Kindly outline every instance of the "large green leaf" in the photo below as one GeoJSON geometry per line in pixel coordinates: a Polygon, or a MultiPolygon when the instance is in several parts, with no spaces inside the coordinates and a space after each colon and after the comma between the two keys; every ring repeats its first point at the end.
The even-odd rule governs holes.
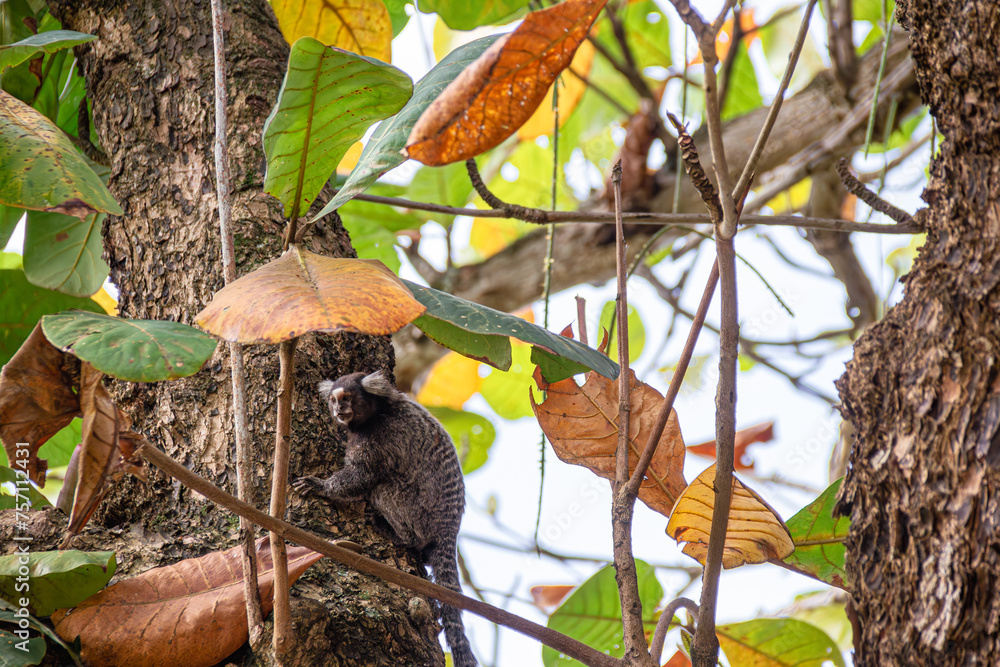
{"type": "Polygon", "coordinates": [[[520,318],[434,289],[403,280],[417,299],[428,310],[414,321],[415,325],[439,343],[462,354],[481,360],[504,370],[503,366],[494,364],[482,355],[467,354],[465,350],[466,341],[461,338],[444,338],[445,335],[474,334],[481,340],[483,336],[512,337],[541,348],[553,354],[569,359],[612,379],[616,378],[619,372],[618,365],[602,354],[572,339],[558,335],[520,318]],[[430,333],[426,327],[431,328],[434,334],[430,333]]]}
{"type": "MultiPolygon", "coordinates": [[[[85,552],[69,550],[62,551],[32,552],[27,557],[30,582],[29,609],[34,616],[50,616],[55,609],[74,607],[88,597],[104,588],[115,572],[117,566],[114,551],[85,552]]],[[[0,596],[8,600],[15,600],[22,596],[15,588],[19,571],[24,564],[19,553],[0,557],[0,596]]]]}
{"type": "Polygon", "coordinates": [[[215,350],[217,343],[212,337],[188,325],[170,321],[132,320],[78,311],[43,316],[42,330],[53,345],[90,363],[100,371],[120,379],[136,382],[154,382],[185,377],[196,373],[215,350]]]}
{"type": "Polygon", "coordinates": [[[760,665],[798,667],[826,667],[831,664],[837,667],[844,667],[844,661],[838,647],[822,630],[805,622],[789,618],[759,619],[742,623],[717,626],[717,635],[731,667],[756,667],[760,665]]]}
{"type": "Polygon", "coordinates": [[[798,512],[786,522],[796,548],[794,552],[784,560],[791,568],[805,575],[814,577],[831,585],[847,589],[847,575],[844,568],[846,551],[844,541],[851,524],[849,517],[834,517],[832,513],[843,477],[828,487],[818,498],[798,512]]]}
{"type": "Polygon", "coordinates": [[[758,81],[753,64],[750,59],[748,48],[745,42],[741,42],[738,46],[738,52],[730,74],[724,108],[722,110],[722,119],[727,120],[742,115],[763,105],[763,98],[760,92],[758,81]]]}
{"type": "MultiPolygon", "coordinates": [[[[5,629],[0,628],[0,664],[4,667],[27,667],[40,664],[46,653],[47,648],[44,638],[38,637],[23,639],[5,629]]],[[[11,622],[20,620],[13,616],[13,612],[5,611],[0,613],[0,620],[11,622]]]]}
{"type": "MultiPolygon", "coordinates": [[[[0,465],[0,484],[10,484],[15,492],[8,495],[7,488],[0,488],[0,510],[17,508],[22,509],[40,509],[53,506],[34,486],[29,483],[26,476],[19,476],[17,471],[7,466],[6,453],[0,447],[0,453],[3,457],[3,465],[0,465]],[[18,482],[22,483],[18,487],[18,482]]],[[[0,597],[4,596],[0,591],[0,597]]]]}
{"type": "Polygon", "coordinates": [[[524,15],[530,0],[418,0],[420,11],[430,13],[437,13],[447,26],[455,30],[471,30],[481,26],[506,24],[524,15]]]}
{"type": "MultiPolygon", "coordinates": [[[[622,639],[622,612],[613,565],[606,565],[575,590],[549,618],[548,627],[615,657],[622,657],[624,650],[622,639]]],[[[655,610],[663,596],[663,589],[655,576],[655,568],[640,560],[635,560],[638,581],[639,595],[643,609],[643,622],[648,632],[652,632],[656,623],[655,610]]],[[[560,667],[580,664],[570,658],[559,654],[555,649],[543,647],[542,658],[545,667],[560,667]]]]}
{"type": "Polygon", "coordinates": [[[451,437],[458,451],[462,466],[463,473],[468,474],[484,465],[488,458],[489,451],[496,437],[496,431],[493,425],[487,418],[475,413],[457,410],[445,407],[427,407],[428,411],[442,424],[451,437]]]}
{"type": "Polygon", "coordinates": [[[0,204],[0,250],[6,246],[18,223],[26,211],[21,209],[0,204]]]}
{"type": "MultiPolygon", "coordinates": [[[[640,72],[650,67],[669,68],[672,62],[670,50],[669,22],[663,11],[654,0],[639,0],[622,3],[617,11],[620,20],[623,24],[630,49],[640,72]]],[[[596,24],[592,32],[600,43],[620,61],[623,60],[620,44],[615,36],[610,20],[603,16],[596,24]]]]}
{"type": "Polygon", "coordinates": [[[54,210],[81,216],[94,211],[123,215],[123,211],[107,189],[63,132],[45,116],[5,92],[0,91],[0,203],[35,210],[54,210]]]}
{"type": "Polygon", "coordinates": [[[44,315],[72,308],[85,309],[96,313],[105,311],[93,300],[70,296],[35,286],[28,282],[22,269],[12,268],[0,268],[0,293],[3,297],[0,301],[0,364],[5,364],[28,337],[40,318],[44,315]]]}
{"type": "Polygon", "coordinates": [[[276,104],[264,126],[264,147],[268,158],[264,189],[282,202],[289,217],[297,210],[300,215],[306,211],[351,145],[363,136],[370,125],[399,111],[412,95],[412,81],[400,70],[378,60],[330,47],[311,37],[303,37],[295,41],[290,51],[288,69],[276,104]]]}
{"type": "Polygon", "coordinates": [[[96,36],[69,30],[54,30],[33,35],[12,44],[6,44],[0,45],[0,72],[17,65],[37,55],[45,53],[49,54],[94,40],[96,36]]]}
{"type": "Polygon", "coordinates": [[[73,216],[39,211],[28,211],[26,226],[23,265],[28,280],[36,285],[74,296],[90,296],[99,290],[108,276],[110,269],[101,256],[103,249],[101,230],[104,214],[90,214],[83,220],[73,216]]]}
{"type": "Polygon", "coordinates": [[[321,211],[314,219],[321,217],[343,205],[348,200],[364,191],[385,172],[401,164],[407,159],[403,151],[412,127],[429,104],[436,99],[443,89],[497,39],[495,35],[481,38],[452,51],[416,84],[411,98],[398,114],[380,124],[366,145],[357,164],[338,193],[321,211]]]}

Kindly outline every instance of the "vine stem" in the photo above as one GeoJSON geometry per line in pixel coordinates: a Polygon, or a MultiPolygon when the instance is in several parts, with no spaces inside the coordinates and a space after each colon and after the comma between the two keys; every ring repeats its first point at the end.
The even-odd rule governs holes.
{"type": "MultiPolygon", "coordinates": [[[[214,145],[214,160],[219,217],[223,278],[226,285],[236,281],[234,241],[231,226],[231,177],[229,169],[227,136],[228,130],[224,37],[221,0],[211,0],[214,52],[214,90],[216,123],[214,145]]],[[[228,347],[232,383],[237,490],[238,497],[248,503],[251,499],[249,436],[247,422],[245,373],[241,343],[229,342],[228,347]]],[[[243,577],[243,587],[251,646],[256,644],[262,632],[263,622],[258,583],[255,541],[251,524],[241,516],[239,536],[243,577]]]]}
{"type": "MultiPolygon", "coordinates": [[[[284,518],[286,507],[287,483],[289,466],[292,399],[294,388],[294,354],[298,337],[280,343],[279,351],[279,388],[277,398],[276,434],[270,509],[270,514],[276,518],[284,518]]],[[[273,643],[276,657],[287,653],[295,641],[291,620],[286,544],[282,536],[272,530],[270,543],[274,573],[274,636],[273,643]]]]}
{"type": "Polygon", "coordinates": [[[144,439],[138,452],[146,461],[211,501],[285,539],[319,552],[348,567],[463,610],[469,611],[489,620],[533,638],[550,647],[591,667],[623,667],[621,662],[572,638],[501,609],[366,557],[352,550],[336,545],[313,534],[259,510],[227,493],[174,460],[144,439]]]}

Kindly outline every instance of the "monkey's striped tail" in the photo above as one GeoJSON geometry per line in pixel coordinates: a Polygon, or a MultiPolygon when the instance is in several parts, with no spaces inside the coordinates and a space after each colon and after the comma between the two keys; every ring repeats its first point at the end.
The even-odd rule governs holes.
{"type": "MultiPolygon", "coordinates": [[[[442,604],[442,621],[447,641],[451,650],[454,667],[474,667],[478,664],[472,652],[470,644],[465,633],[460,610],[446,604],[442,604]]],[[[459,579],[457,565],[457,548],[453,541],[449,545],[447,541],[437,544],[429,555],[429,564],[431,565],[436,583],[461,593],[462,589],[459,579]]]]}

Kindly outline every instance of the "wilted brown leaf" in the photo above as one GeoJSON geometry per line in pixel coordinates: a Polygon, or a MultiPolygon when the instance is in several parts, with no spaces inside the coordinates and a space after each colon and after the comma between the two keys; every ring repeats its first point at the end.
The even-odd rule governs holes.
{"type": "Polygon", "coordinates": [[[407,142],[408,156],[429,165],[442,165],[474,157],[500,144],[530,118],[559,74],[570,64],[577,49],[607,0],[565,0],[554,6],[530,13],[516,30],[499,39],[456,78],[424,112],[413,128],[407,142]]]}
{"type": "Polygon", "coordinates": [[[678,649],[671,658],[671,659],[664,663],[663,667],[691,667],[691,661],[678,649]]]}
{"type": "Polygon", "coordinates": [[[280,257],[225,287],[215,295],[211,303],[196,316],[195,321],[205,330],[228,341],[244,343],[278,343],[312,331],[330,332],[344,330],[376,335],[385,335],[397,331],[426,310],[398,278],[377,259],[339,259],[322,256],[297,248],[292,248],[280,257]]]}
{"type": "MultiPolygon", "coordinates": [[[[734,468],[738,471],[752,471],[754,467],[754,461],[747,453],[748,446],[755,443],[765,443],[774,440],[774,422],[766,422],[736,431],[734,450],[734,468]]],[[[716,459],[716,440],[712,440],[687,447],[688,452],[711,459],[716,459]]]]}
{"type": "MultiPolygon", "coordinates": [[[[242,584],[241,547],[234,548],[154,569],[111,586],[86,600],[73,610],[57,610],[51,617],[57,632],[68,642],[80,637],[83,658],[91,667],[182,665],[186,667],[208,667],[221,661],[248,640],[248,630],[242,584]]],[[[265,616],[272,610],[273,570],[268,537],[256,542],[262,612],[265,616]]],[[[293,582],[322,555],[302,547],[288,546],[289,582],[293,582]]]]}
{"type": "MultiPolygon", "coordinates": [[[[728,569],[744,565],[784,559],[795,550],[789,531],[775,511],[758,495],[734,477],[732,498],[723,558],[723,567],[728,569]]],[[[715,499],[714,482],[717,468],[714,464],[699,475],[678,498],[666,530],[667,534],[679,542],[687,542],[682,551],[705,565],[715,499]]]]}
{"type": "MultiPolygon", "coordinates": [[[[565,462],[587,467],[602,477],[613,480],[615,473],[615,457],[618,435],[618,382],[589,371],[582,388],[571,378],[547,385],[536,369],[535,380],[546,392],[546,398],[541,404],[532,403],[537,420],[552,444],[557,455],[565,462]]],[[[638,494],[639,499],[652,509],[667,516],[686,484],[683,475],[684,445],[676,414],[673,409],[638,494]]],[[[637,380],[633,371],[629,370],[629,385],[632,391],[631,400],[629,471],[633,471],[658,415],[663,398],[657,390],[637,380]]]]}
{"type": "Polygon", "coordinates": [[[532,587],[530,590],[533,602],[539,608],[547,613],[561,604],[566,597],[577,586],[571,585],[538,585],[532,587]]]}
{"type": "Polygon", "coordinates": [[[103,383],[104,374],[87,362],[83,362],[81,368],[80,391],[80,407],[83,414],[82,437],[77,464],[77,479],[71,515],[67,529],[66,540],[80,532],[111,486],[116,472],[119,479],[121,475],[122,461],[119,439],[120,431],[127,427],[126,418],[117,408],[103,383]]]}
{"type": "Polygon", "coordinates": [[[71,389],[71,379],[64,374],[63,367],[66,355],[49,343],[38,324],[31,334],[0,372],[0,437],[12,468],[26,473],[32,481],[40,486],[44,485],[47,461],[36,458],[38,449],[81,412],[78,397],[71,389]],[[27,458],[16,452],[18,443],[27,443],[29,454],[27,458]]]}

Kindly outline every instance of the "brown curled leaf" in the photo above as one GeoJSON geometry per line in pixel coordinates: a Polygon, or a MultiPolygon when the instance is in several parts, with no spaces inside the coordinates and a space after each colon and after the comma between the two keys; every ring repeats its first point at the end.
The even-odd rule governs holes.
{"type": "MultiPolygon", "coordinates": [[[[69,643],[80,637],[84,661],[92,667],[178,665],[189,667],[207,667],[219,663],[246,642],[249,637],[243,591],[241,547],[237,547],[153,569],[108,587],[71,610],[58,610],[51,616],[57,632],[69,643]]],[[[259,570],[259,591],[264,615],[270,614],[273,602],[273,572],[268,537],[256,541],[256,554],[259,570]]],[[[322,555],[304,547],[288,546],[289,582],[293,582],[322,555]]]]}

